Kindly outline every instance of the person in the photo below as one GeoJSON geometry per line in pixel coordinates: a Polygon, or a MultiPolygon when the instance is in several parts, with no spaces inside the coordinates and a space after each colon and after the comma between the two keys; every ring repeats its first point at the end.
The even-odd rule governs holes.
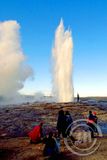
{"type": "Polygon", "coordinates": [[[89,127],[89,129],[91,133],[91,138],[94,138],[94,129],[95,131],[94,121],[95,119],[93,114],[92,111],[89,111],[89,114],[87,124],[89,127]]]}
{"type": "Polygon", "coordinates": [[[60,137],[61,133],[63,137],[65,137],[66,125],[66,121],[63,109],[61,109],[58,114],[57,126],[58,132],[58,137],[60,137]]]}
{"type": "Polygon", "coordinates": [[[53,133],[51,131],[48,136],[49,137],[47,137],[43,139],[43,143],[45,143],[45,146],[43,152],[44,156],[55,156],[59,153],[59,149],[57,141],[55,137],[53,137],[53,133]]]}
{"type": "Polygon", "coordinates": [[[71,116],[68,110],[67,112],[66,110],[65,114],[66,126],[66,132],[68,136],[70,134],[71,126],[71,125],[73,121],[71,116]]]}
{"type": "Polygon", "coordinates": [[[43,127],[43,123],[42,121],[39,125],[34,127],[33,130],[28,133],[28,135],[30,139],[30,143],[39,143],[41,140],[43,134],[42,125],[43,127]]]}
{"type": "Polygon", "coordinates": [[[94,118],[94,122],[97,124],[98,119],[97,114],[94,110],[93,114],[94,118]]]}
{"type": "Polygon", "coordinates": [[[80,100],[79,94],[77,92],[77,102],[81,101],[80,100]]]}
{"type": "MultiPolygon", "coordinates": [[[[94,110],[93,114],[94,118],[94,122],[97,126],[98,116],[97,118],[97,114],[94,110]]],[[[97,134],[98,132],[97,127],[94,127],[94,130],[97,134]]]]}
{"type": "Polygon", "coordinates": [[[71,136],[70,137],[73,143],[75,143],[76,139],[71,135],[70,135],[71,127],[71,126],[73,122],[73,120],[69,112],[70,111],[66,111],[65,113],[66,125],[66,132],[65,130],[66,136],[71,136]]]}

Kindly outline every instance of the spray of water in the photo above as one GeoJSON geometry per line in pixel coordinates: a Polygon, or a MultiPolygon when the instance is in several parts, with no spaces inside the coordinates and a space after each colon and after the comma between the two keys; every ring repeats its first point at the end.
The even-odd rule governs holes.
{"type": "Polygon", "coordinates": [[[55,36],[55,40],[53,50],[52,48],[53,65],[53,84],[53,94],[58,102],[68,102],[73,101],[74,97],[73,85],[72,80],[72,60],[73,44],[71,35],[71,31],[69,30],[64,31],[64,29],[63,20],[61,20],[59,25],[56,30],[55,36]]]}
{"type": "Polygon", "coordinates": [[[22,88],[23,88],[25,80],[29,77],[32,76],[32,69],[27,65],[25,65],[25,56],[21,48],[20,41],[20,36],[19,31],[20,25],[15,21],[6,21],[0,23],[0,98],[12,98],[12,101],[18,94],[19,96],[18,91],[22,88]]]}

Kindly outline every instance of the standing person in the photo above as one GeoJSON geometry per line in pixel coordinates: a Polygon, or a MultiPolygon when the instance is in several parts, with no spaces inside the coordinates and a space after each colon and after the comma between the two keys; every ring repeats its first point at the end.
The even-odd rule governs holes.
{"type": "Polygon", "coordinates": [[[77,94],[77,104],[80,100],[80,97],[78,93],[77,94]]]}
{"type": "Polygon", "coordinates": [[[94,138],[94,131],[95,129],[94,124],[93,124],[95,119],[94,118],[94,114],[93,116],[92,111],[89,111],[88,121],[87,124],[89,127],[89,129],[91,133],[91,138],[94,138]]]}
{"type": "Polygon", "coordinates": [[[93,114],[94,118],[94,122],[97,124],[98,119],[97,114],[94,110],[93,114]]]}
{"type": "Polygon", "coordinates": [[[71,125],[73,122],[73,120],[70,113],[68,112],[70,111],[66,111],[65,113],[66,125],[66,136],[70,136],[71,139],[73,143],[76,141],[74,137],[71,135],[70,134],[71,129],[71,125]]]}
{"type": "Polygon", "coordinates": [[[70,133],[71,127],[71,125],[73,121],[71,116],[68,110],[67,112],[66,110],[65,115],[66,123],[66,127],[67,135],[71,134],[70,133]]]}
{"type": "MultiPolygon", "coordinates": [[[[94,110],[93,114],[94,118],[94,122],[97,126],[98,116],[97,118],[97,114],[94,110]]],[[[97,127],[94,127],[94,130],[97,134],[98,132],[97,127]]]]}
{"type": "Polygon", "coordinates": [[[33,130],[28,133],[28,135],[30,139],[30,143],[39,143],[41,140],[43,134],[43,130],[42,129],[43,124],[42,121],[39,125],[34,127],[33,130]]]}
{"type": "Polygon", "coordinates": [[[66,123],[65,114],[64,116],[64,111],[62,110],[60,110],[58,114],[57,126],[58,132],[58,137],[60,137],[61,133],[63,137],[65,137],[66,123]]]}

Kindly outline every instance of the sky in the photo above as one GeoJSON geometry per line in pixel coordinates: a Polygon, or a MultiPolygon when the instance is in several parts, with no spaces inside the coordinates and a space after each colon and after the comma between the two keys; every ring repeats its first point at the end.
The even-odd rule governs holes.
{"type": "Polygon", "coordinates": [[[54,40],[55,31],[60,22],[61,18],[63,19],[64,23],[65,29],[69,28],[72,30],[73,44],[74,45],[73,52],[73,80],[75,96],[77,92],[82,96],[107,96],[107,0],[0,0],[0,21],[2,22],[8,20],[16,20],[20,24],[21,28],[20,27],[21,44],[23,51],[26,56],[26,62],[33,68],[34,72],[34,79],[29,79],[25,82],[25,86],[20,92],[26,94],[31,94],[37,92],[42,92],[48,95],[51,91],[52,85],[52,57],[51,57],[54,40]]]}

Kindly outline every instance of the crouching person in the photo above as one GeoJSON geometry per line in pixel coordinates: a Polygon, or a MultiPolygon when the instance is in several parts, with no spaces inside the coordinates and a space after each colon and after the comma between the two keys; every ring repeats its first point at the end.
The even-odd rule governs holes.
{"type": "Polygon", "coordinates": [[[55,137],[53,137],[53,133],[51,131],[46,139],[45,137],[43,141],[45,144],[44,151],[43,152],[44,156],[50,156],[54,157],[59,154],[59,146],[55,137]]]}
{"type": "Polygon", "coordinates": [[[41,139],[43,134],[43,130],[42,129],[43,124],[42,121],[39,125],[34,127],[33,130],[28,133],[28,135],[30,139],[30,143],[37,143],[41,142],[41,139]]]}

